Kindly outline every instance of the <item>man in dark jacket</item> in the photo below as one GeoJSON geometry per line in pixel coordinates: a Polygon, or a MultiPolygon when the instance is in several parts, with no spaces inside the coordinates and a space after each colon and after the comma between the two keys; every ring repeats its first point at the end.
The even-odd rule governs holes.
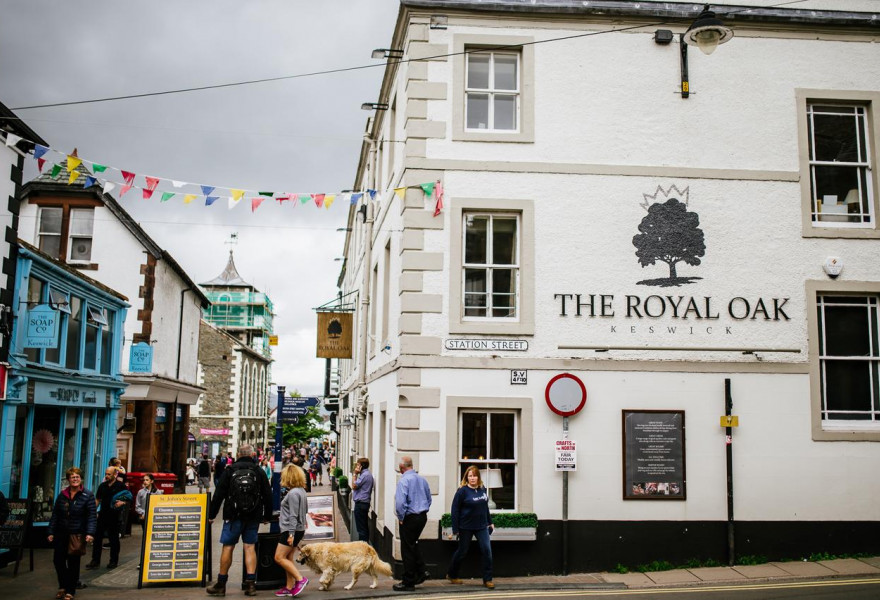
{"type": "Polygon", "coordinates": [[[220,539],[222,546],[217,582],[206,590],[207,594],[213,596],[225,596],[226,585],[235,547],[240,537],[244,545],[246,574],[245,579],[245,595],[256,596],[256,574],[257,558],[255,549],[260,521],[267,522],[272,517],[272,492],[267,476],[254,459],[253,447],[248,444],[240,446],[237,461],[225,468],[222,476],[217,482],[209,513],[209,522],[213,522],[223,504],[223,527],[220,539]]]}
{"type": "Polygon", "coordinates": [[[107,467],[104,480],[99,486],[95,494],[96,502],[98,509],[98,520],[95,538],[93,546],[92,560],[86,565],[86,569],[94,569],[100,566],[102,551],[102,538],[106,534],[110,547],[110,560],[107,566],[108,570],[117,568],[120,550],[120,528],[119,511],[125,504],[123,500],[112,501],[115,495],[126,490],[125,484],[118,480],[116,467],[107,467]]]}
{"type": "Polygon", "coordinates": [[[199,492],[206,492],[210,491],[211,469],[211,462],[208,458],[208,454],[204,454],[201,461],[199,463],[197,468],[199,492]]]}

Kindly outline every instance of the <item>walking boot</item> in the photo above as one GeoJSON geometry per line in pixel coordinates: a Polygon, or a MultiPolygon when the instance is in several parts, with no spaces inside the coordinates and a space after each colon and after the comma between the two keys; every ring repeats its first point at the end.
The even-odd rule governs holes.
{"type": "Polygon", "coordinates": [[[244,594],[247,596],[257,596],[256,588],[256,584],[254,580],[246,580],[244,583],[244,594]]]}
{"type": "Polygon", "coordinates": [[[206,589],[206,593],[211,596],[226,596],[226,582],[215,581],[215,583],[207,588],[206,589]]]}

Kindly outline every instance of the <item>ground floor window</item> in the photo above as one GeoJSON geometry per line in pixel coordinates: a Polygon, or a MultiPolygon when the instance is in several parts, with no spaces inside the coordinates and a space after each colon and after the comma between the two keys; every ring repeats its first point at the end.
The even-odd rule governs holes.
{"type": "Polygon", "coordinates": [[[459,416],[459,481],[469,466],[476,465],[481,471],[481,477],[490,494],[490,509],[494,503],[496,510],[517,510],[517,494],[518,462],[517,453],[518,415],[513,411],[475,410],[463,410],[459,416]]]}
{"type": "Polygon", "coordinates": [[[35,513],[34,522],[48,521],[51,517],[53,503],[57,491],[58,473],[59,443],[61,419],[61,409],[51,406],[35,406],[33,419],[30,454],[30,470],[28,480],[28,497],[33,500],[35,513]]]}
{"type": "Polygon", "coordinates": [[[818,318],[819,364],[821,404],[821,416],[824,426],[834,427],[857,421],[859,426],[880,426],[880,341],[878,337],[878,295],[819,295],[817,299],[818,318]]]}

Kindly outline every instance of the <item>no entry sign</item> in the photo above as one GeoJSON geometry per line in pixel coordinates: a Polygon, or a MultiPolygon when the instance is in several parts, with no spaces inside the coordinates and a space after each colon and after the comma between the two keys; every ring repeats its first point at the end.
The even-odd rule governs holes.
{"type": "Polygon", "coordinates": [[[586,389],[582,381],[577,377],[568,373],[563,373],[554,377],[548,382],[545,392],[545,397],[548,407],[555,413],[561,416],[566,417],[576,414],[584,407],[587,396],[586,389]]]}

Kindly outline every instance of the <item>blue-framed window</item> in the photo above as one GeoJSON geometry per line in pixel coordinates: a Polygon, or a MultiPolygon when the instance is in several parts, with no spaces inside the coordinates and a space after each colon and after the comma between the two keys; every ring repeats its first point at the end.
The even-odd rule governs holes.
{"type": "Polygon", "coordinates": [[[114,323],[118,312],[81,297],[52,283],[31,275],[28,280],[28,292],[27,301],[29,306],[47,303],[59,312],[57,348],[26,348],[25,353],[30,363],[64,367],[70,370],[92,372],[107,375],[112,374],[113,358],[114,323]]]}

